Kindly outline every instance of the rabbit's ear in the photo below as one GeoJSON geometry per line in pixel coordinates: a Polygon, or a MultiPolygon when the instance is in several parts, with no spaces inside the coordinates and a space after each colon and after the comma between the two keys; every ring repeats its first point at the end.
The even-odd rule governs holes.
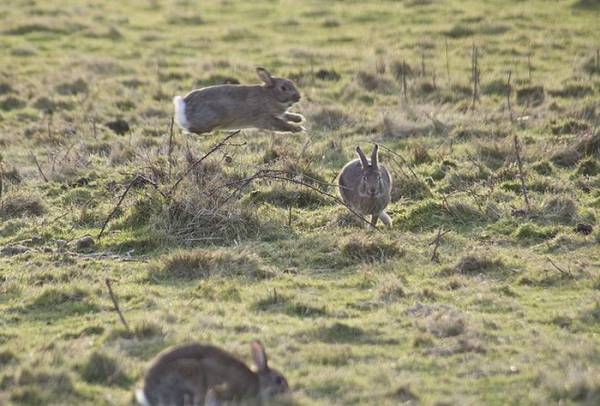
{"type": "Polygon", "coordinates": [[[267,356],[265,352],[264,348],[261,342],[256,340],[251,343],[251,347],[253,359],[258,371],[264,371],[268,370],[268,365],[267,356]]]}
{"type": "Polygon", "coordinates": [[[269,71],[262,67],[257,67],[256,70],[259,77],[268,87],[272,87],[274,83],[271,75],[269,71]]]}
{"type": "Polygon", "coordinates": [[[361,162],[363,169],[367,169],[369,166],[369,164],[365,155],[363,151],[357,145],[356,150],[356,151],[361,161],[361,162]]]}
{"type": "Polygon", "coordinates": [[[373,168],[377,168],[378,166],[378,146],[376,143],[372,151],[371,160],[371,164],[373,168]]]}

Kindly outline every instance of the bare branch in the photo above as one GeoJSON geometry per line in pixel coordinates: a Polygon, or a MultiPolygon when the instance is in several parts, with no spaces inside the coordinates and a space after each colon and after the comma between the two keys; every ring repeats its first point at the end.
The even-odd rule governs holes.
{"type": "Polygon", "coordinates": [[[129,332],[131,331],[127,322],[124,317],[123,313],[121,311],[116,298],[114,294],[111,286],[111,282],[109,278],[105,278],[105,283],[108,289],[109,294],[114,306],[115,310],[118,314],[121,321],[127,331],[129,332]]]}
{"type": "Polygon", "coordinates": [[[520,154],[520,147],[519,140],[516,134],[514,137],[514,145],[518,166],[519,172],[519,176],[521,183],[521,187],[524,200],[526,206],[527,214],[529,214],[530,210],[530,205],[528,197],[523,168],[523,166],[520,154]]]}
{"type": "Polygon", "coordinates": [[[47,177],[45,175],[36,157],[33,153],[34,152],[30,151],[30,154],[35,164],[42,179],[47,183],[48,181],[47,177]]]}
{"type": "Polygon", "coordinates": [[[181,175],[173,185],[167,194],[168,196],[172,196],[178,186],[185,177],[196,167],[209,156],[218,150],[230,140],[231,138],[240,133],[241,130],[236,130],[230,134],[214,146],[203,156],[189,165],[185,172],[181,175]]]}

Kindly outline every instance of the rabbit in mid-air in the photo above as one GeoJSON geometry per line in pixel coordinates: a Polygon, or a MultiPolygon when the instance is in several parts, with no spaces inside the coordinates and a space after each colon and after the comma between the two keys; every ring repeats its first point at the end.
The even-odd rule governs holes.
{"type": "Polygon", "coordinates": [[[379,218],[386,226],[391,227],[392,221],[388,214],[384,210],[390,202],[391,196],[392,180],[390,175],[386,168],[378,163],[378,145],[375,145],[372,152],[370,162],[359,147],[355,148],[359,158],[348,162],[343,168],[339,176],[338,184],[340,193],[343,201],[354,210],[362,215],[371,215],[371,220],[370,225],[374,228],[379,218]]]}
{"type": "Polygon", "coordinates": [[[264,85],[238,85],[228,84],[211,86],[191,91],[185,97],[175,96],[173,100],[175,108],[175,120],[180,127],[189,132],[198,134],[207,133],[219,129],[233,129],[256,128],[287,132],[301,132],[304,128],[293,123],[300,123],[304,119],[303,115],[287,112],[287,109],[300,100],[300,94],[294,83],[289,79],[274,77],[264,68],[258,66],[257,73],[264,85]]]}
{"type": "Polygon", "coordinates": [[[158,356],[146,374],[143,389],[136,390],[136,399],[139,404],[145,406],[217,406],[228,402],[255,401],[259,402],[290,390],[286,378],[277,370],[269,368],[264,347],[259,341],[252,341],[251,346],[253,359],[257,370],[253,371],[241,361],[229,353],[217,347],[209,345],[191,344],[169,349],[158,356]]]}

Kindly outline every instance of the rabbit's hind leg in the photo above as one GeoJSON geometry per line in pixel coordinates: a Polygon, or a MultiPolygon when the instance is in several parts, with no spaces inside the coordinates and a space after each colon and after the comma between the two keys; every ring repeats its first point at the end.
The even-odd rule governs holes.
{"type": "Polygon", "coordinates": [[[304,119],[304,117],[300,114],[285,112],[283,116],[283,117],[285,120],[298,123],[303,121],[304,119]]]}
{"type": "Polygon", "coordinates": [[[383,210],[379,215],[379,217],[382,221],[387,227],[392,227],[392,220],[390,216],[386,213],[383,210]]]}
{"type": "Polygon", "coordinates": [[[276,117],[270,117],[266,123],[266,129],[271,129],[276,131],[291,132],[299,132],[303,130],[301,126],[294,125],[287,122],[280,118],[276,117]]]}

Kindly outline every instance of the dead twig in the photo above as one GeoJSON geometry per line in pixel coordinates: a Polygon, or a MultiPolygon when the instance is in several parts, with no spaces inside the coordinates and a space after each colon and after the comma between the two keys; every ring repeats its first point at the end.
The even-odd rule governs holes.
{"type": "Polygon", "coordinates": [[[174,121],[174,117],[172,116],[170,121],[169,132],[168,152],[168,177],[169,181],[171,180],[172,168],[172,164],[173,164],[172,160],[173,142],[173,133],[174,121]]]}
{"type": "Polygon", "coordinates": [[[117,204],[110,213],[105,220],[99,233],[97,237],[98,241],[101,238],[104,232],[107,225],[118,209],[121,205],[126,196],[134,184],[138,183],[142,179],[147,179],[142,176],[137,175],[128,185],[122,195],[121,195],[117,204]]]}
{"type": "Polygon", "coordinates": [[[523,166],[520,154],[520,147],[519,140],[516,134],[514,137],[514,145],[516,156],[519,172],[519,176],[521,183],[521,187],[522,193],[526,207],[527,215],[530,211],[530,205],[528,197],[523,168],[523,166]]]}
{"type": "Polygon", "coordinates": [[[205,154],[200,158],[190,164],[186,170],[177,180],[173,185],[167,194],[168,196],[172,196],[178,186],[181,182],[189,173],[209,156],[218,150],[230,140],[231,138],[240,133],[241,130],[236,130],[231,133],[226,137],[214,146],[205,154]]]}
{"type": "Polygon", "coordinates": [[[402,163],[411,173],[415,179],[420,180],[419,178],[413,170],[412,168],[404,158],[404,157],[397,152],[379,143],[371,142],[373,145],[377,144],[380,148],[388,152],[397,157],[399,158],[402,163]]]}
{"type": "Polygon", "coordinates": [[[45,175],[36,157],[33,153],[34,152],[30,151],[30,154],[35,164],[42,179],[47,183],[48,181],[47,177],[45,175]]]}
{"type": "Polygon", "coordinates": [[[473,43],[472,52],[472,61],[471,80],[473,85],[472,92],[472,96],[471,109],[474,110],[476,106],[476,104],[479,100],[479,91],[480,75],[480,71],[478,61],[478,48],[473,43]]]}
{"type": "Polygon", "coordinates": [[[131,331],[127,322],[124,317],[123,313],[121,311],[111,286],[111,282],[109,278],[106,278],[105,281],[109,294],[114,306],[115,310],[118,314],[121,321],[128,333],[131,331]]]}
{"type": "Polygon", "coordinates": [[[510,69],[508,73],[507,86],[507,106],[509,113],[510,121],[512,124],[513,120],[513,115],[511,101],[511,95],[512,91],[511,82],[512,71],[510,69]]]}
{"type": "Polygon", "coordinates": [[[568,277],[572,277],[573,276],[570,271],[566,271],[553,262],[551,258],[548,257],[546,258],[554,268],[562,274],[568,276],[568,277]]]}
{"type": "Polygon", "coordinates": [[[432,254],[431,258],[431,262],[439,262],[439,256],[437,252],[438,249],[441,242],[441,238],[451,230],[443,231],[443,227],[439,227],[441,228],[438,228],[438,232],[436,237],[433,241],[428,244],[431,245],[435,244],[432,254]]]}

